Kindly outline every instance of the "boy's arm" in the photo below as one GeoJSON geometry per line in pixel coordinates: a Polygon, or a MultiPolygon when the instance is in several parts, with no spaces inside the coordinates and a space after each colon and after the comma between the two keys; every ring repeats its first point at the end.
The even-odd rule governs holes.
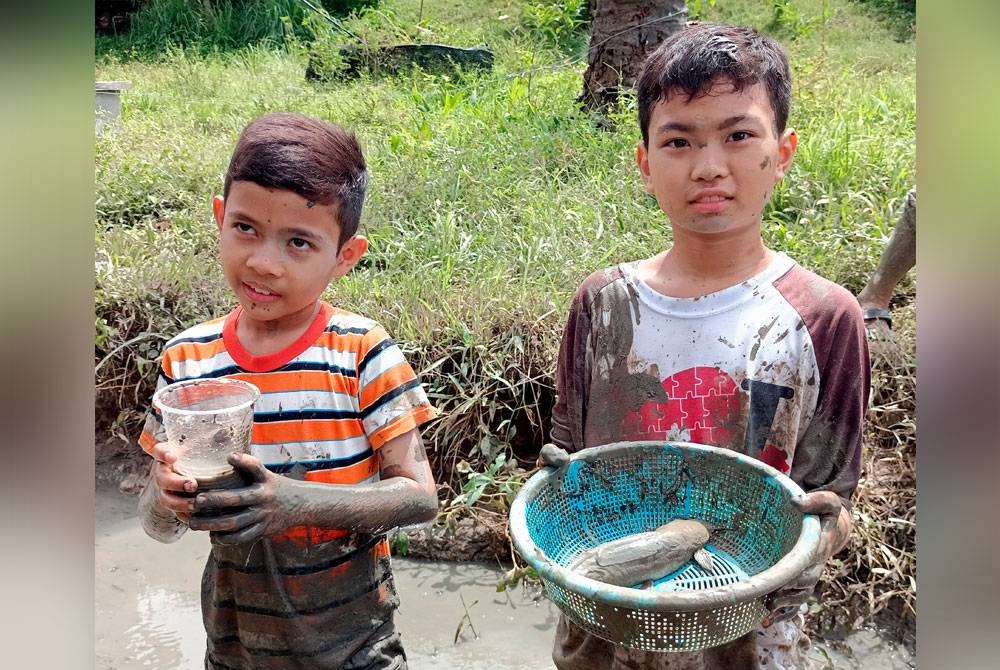
{"type": "Polygon", "coordinates": [[[841,291],[832,306],[827,302],[827,312],[836,315],[820,326],[810,329],[819,368],[821,391],[817,409],[796,450],[790,475],[807,494],[796,502],[802,512],[819,515],[822,526],[820,543],[815,562],[795,580],[772,596],[770,614],[764,625],[793,616],[812,593],[828,560],[846,546],[853,527],[850,500],[859,480],[863,445],[864,420],[870,388],[870,368],[867,344],[861,310],[845,291],[841,291]]]}
{"type": "Polygon", "coordinates": [[[221,516],[191,517],[191,529],[215,531],[215,541],[226,544],[236,544],[279,533],[292,526],[305,525],[377,534],[401,526],[433,520],[438,510],[436,488],[418,428],[387,441],[379,450],[380,470],[385,479],[372,484],[344,485],[293,480],[268,471],[257,458],[246,454],[233,453],[229,461],[253,482],[245,488],[199,493],[195,499],[195,512],[222,512],[221,516]]]}
{"type": "Polygon", "coordinates": [[[551,442],[570,453],[584,448],[584,431],[589,387],[588,383],[589,377],[587,349],[587,337],[590,331],[590,314],[585,286],[581,286],[573,298],[561,341],[556,370],[556,402],[552,412],[550,438],[551,442]]]}

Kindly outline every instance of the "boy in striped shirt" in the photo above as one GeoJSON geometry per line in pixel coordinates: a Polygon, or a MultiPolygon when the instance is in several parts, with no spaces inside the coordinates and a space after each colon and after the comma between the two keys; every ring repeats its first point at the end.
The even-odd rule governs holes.
{"type": "Polygon", "coordinates": [[[206,669],[406,668],[406,658],[392,620],[398,601],[392,578],[385,532],[395,527],[432,520],[437,510],[436,489],[418,427],[436,415],[414,373],[389,335],[374,321],[330,305],[319,298],[329,282],[348,273],[367,250],[367,239],[356,234],[367,182],[366,165],[356,137],[338,126],[301,114],[277,113],[256,118],[240,135],[225,178],[224,194],[213,199],[223,272],[239,303],[229,315],[188,328],[165,345],[158,385],[196,378],[231,377],[259,386],[250,454],[232,454],[229,460],[250,484],[237,489],[197,492],[196,481],[172,471],[175,459],[155,408],[149,412],[139,443],[152,457],[151,476],[139,502],[145,532],[161,542],[173,542],[188,529],[211,531],[212,547],[202,580],[202,611],[207,634],[206,669]]]}

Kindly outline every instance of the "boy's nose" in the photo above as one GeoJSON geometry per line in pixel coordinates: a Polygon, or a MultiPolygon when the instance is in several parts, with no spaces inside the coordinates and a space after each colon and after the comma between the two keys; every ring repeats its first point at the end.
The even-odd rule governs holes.
{"type": "Polygon", "coordinates": [[[280,276],[283,272],[282,265],[280,261],[274,253],[265,248],[259,248],[249,255],[246,262],[247,267],[257,273],[263,276],[280,276]]]}
{"type": "Polygon", "coordinates": [[[728,176],[728,167],[722,150],[710,146],[700,149],[697,153],[694,166],[692,172],[692,179],[700,181],[710,181],[722,178],[728,176]]]}

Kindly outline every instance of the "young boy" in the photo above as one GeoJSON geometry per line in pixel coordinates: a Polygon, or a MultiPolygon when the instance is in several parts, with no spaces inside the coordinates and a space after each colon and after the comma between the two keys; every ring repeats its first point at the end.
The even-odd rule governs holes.
{"type": "Polygon", "coordinates": [[[399,602],[391,578],[386,530],[432,519],[437,511],[436,488],[418,428],[435,414],[422,388],[397,346],[377,323],[319,300],[330,281],[345,275],[365,253],[368,241],[357,233],[367,181],[365,162],[355,136],[332,124],[299,114],[277,113],[256,118],[240,135],[225,178],[224,194],[213,199],[223,273],[240,304],[227,316],[194,326],[166,343],[158,385],[194,378],[233,377],[259,386],[250,454],[232,454],[229,461],[250,483],[245,488],[196,492],[196,481],[172,472],[174,460],[157,412],[151,410],[139,443],[153,457],[150,479],[140,499],[140,512],[146,533],[163,542],[173,542],[188,529],[211,531],[212,549],[202,578],[202,611],[207,634],[206,668],[230,669],[305,668],[406,668],[406,660],[392,617],[399,602]]]}
{"type": "Polygon", "coordinates": [[[864,326],[858,304],[848,291],[800,267],[790,257],[766,248],[761,237],[762,213],[774,186],[788,172],[797,143],[796,131],[786,127],[790,96],[790,76],[786,54],[774,41],[745,28],[700,23],[672,35],[647,59],[637,85],[641,137],[636,158],[644,184],[672,223],[673,246],[652,257],[590,274],[574,296],[559,355],[552,441],[569,452],[621,440],[683,440],[729,448],[752,455],[790,475],[807,492],[801,509],[821,516],[824,530],[818,561],[771,600],[771,612],[760,629],[733,642],[698,653],[648,653],[626,650],[590,635],[562,616],[558,625],[553,656],[557,668],[580,670],[615,668],[803,668],[802,606],[810,594],[827,559],[844,545],[852,526],[848,501],[858,481],[869,372],[864,326]]]}

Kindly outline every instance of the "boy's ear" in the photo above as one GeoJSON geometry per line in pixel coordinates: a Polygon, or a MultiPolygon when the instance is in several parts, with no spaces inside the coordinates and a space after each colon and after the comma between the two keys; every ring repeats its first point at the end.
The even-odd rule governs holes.
{"type": "Polygon", "coordinates": [[[344,276],[353,268],[366,252],[368,248],[368,241],[366,237],[359,235],[355,235],[350,238],[341,245],[338,254],[337,261],[334,271],[333,278],[340,278],[344,276]]]}
{"type": "Polygon", "coordinates": [[[648,152],[644,142],[640,140],[637,144],[637,155],[636,160],[642,177],[646,192],[650,194],[654,194],[652,189],[651,178],[649,167],[648,152]]]}
{"type": "Polygon", "coordinates": [[[222,195],[215,195],[212,202],[214,217],[221,232],[224,218],[225,201],[222,195]]]}
{"type": "Polygon", "coordinates": [[[778,152],[778,160],[775,171],[776,177],[776,181],[782,179],[787,173],[790,168],[797,145],[797,134],[793,128],[787,128],[783,133],[779,139],[778,152]]]}

